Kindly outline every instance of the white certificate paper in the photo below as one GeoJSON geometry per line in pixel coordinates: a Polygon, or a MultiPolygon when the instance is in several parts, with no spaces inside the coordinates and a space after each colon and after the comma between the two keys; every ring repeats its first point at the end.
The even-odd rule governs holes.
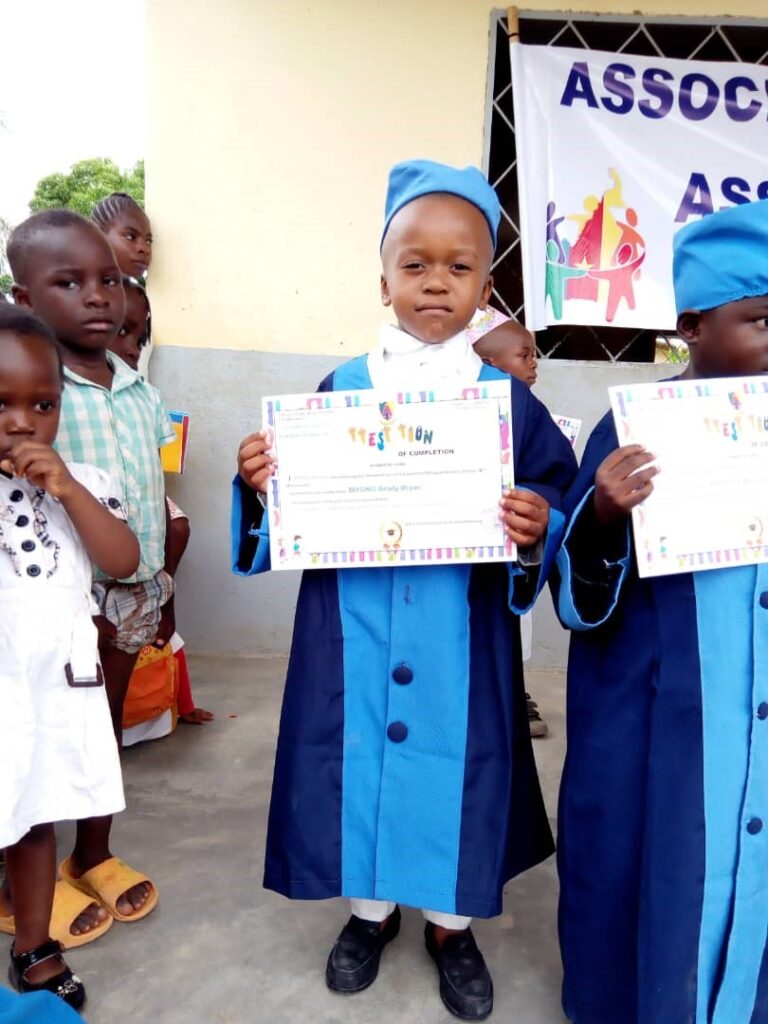
{"type": "Polygon", "coordinates": [[[754,377],[662,382],[609,388],[611,403],[620,445],[640,443],[655,455],[660,470],[651,495],[632,512],[638,572],[643,577],[722,568],[768,561],[768,377],[754,377]]]}
{"type": "Polygon", "coordinates": [[[578,437],[582,426],[582,420],[573,417],[552,413],[552,418],[556,424],[568,441],[572,448],[575,446],[578,437]]]}
{"type": "Polygon", "coordinates": [[[268,495],[271,564],[273,569],[347,568],[379,566],[509,561],[516,557],[516,547],[505,537],[498,505],[503,492],[513,486],[512,430],[510,388],[505,381],[489,381],[451,391],[405,391],[389,396],[372,390],[331,392],[264,398],[263,419],[277,464],[268,495]]]}

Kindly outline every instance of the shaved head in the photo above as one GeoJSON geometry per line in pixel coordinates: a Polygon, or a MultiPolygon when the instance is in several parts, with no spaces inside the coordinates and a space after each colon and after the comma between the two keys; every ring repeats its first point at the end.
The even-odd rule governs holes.
{"type": "Polygon", "coordinates": [[[27,284],[33,256],[38,246],[52,230],[74,227],[101,234],[98,228],[91,222],[72,210],[61,208],[55,208],[38,212],[27,219],[12,232],[7,247],[7,254],[15,282],[22,285],[27,284]]]}

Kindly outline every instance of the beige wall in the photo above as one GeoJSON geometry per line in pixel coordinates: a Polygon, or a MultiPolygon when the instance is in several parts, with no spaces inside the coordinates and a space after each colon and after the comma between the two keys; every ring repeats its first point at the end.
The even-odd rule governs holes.
{"type": "MultiPolygon", "coordinates": [[[[456,164],[481,163],[491,2],[487,0],[339,0],[304,4],[270,0],[147,0],[149,40],[149,143],[147,157],[148,206],[157,238],[157,255],[151,283],[157,336],[160,343],[188,347],[353,355],[368,348],[383,313],[378,300],[378,242],[387,170],[398,160],[421,155],[456,164]]],[[[645,0],[645,13],[699,15],[765,16],[765,0],[645,0]]],[[[634,1],[596,0],[573,9],[626,13],[637,9],[634,1]]],[[[531,0],[526,9],[552,9],[552,5],[531,0]]]]}
{"type": "MultiPolygon", "coordinates": [[[[186,473],[167,479],[172,494],[192,518],[192,543],[180,571],[177,609],[181,629],[191,651],[283,654],[288,648],[299,574],[274,572],[256,580],[241,580],[229,572],[228,495],[239,440],[260,425],[260,395],[312,390],[340,359],[368,348],[385,313],[378,303],[378,243],[387,171],[396,160],[423,155],[459,164],[482,161],[491,0],[303,0],[147,0],[150,41],[150,141],[147,157],[148,205],[158,241],[151,286],[156,331],[163,346],[153,359],[152,372],[170,407],[191,412],[190,445],[186,473]]],[[[552,361],[542,367],[538,393],[553,408],[584,419],[584,438],[607,406],[606,386],[621,379],[644,380],[663,372],[660,366],[552,361]]],[[[535,659],[539,664],[564,665],[567,636],[555,626],[546,600],[535,611],[535,659]]],[[[674,0],[675,7],[645,0],[648,12],[717,15],[728,0],[674,0]]],[[[729,0],[731,13],[759,17],[758,0],[729,0]]],[[[629,12],[634,5],[613,0],[599,9],[629,12]]]]}

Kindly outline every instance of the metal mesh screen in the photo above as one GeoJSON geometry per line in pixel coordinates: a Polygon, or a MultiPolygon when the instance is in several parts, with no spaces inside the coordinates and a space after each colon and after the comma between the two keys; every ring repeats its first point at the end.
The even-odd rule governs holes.
{"type": "MultiPolygon", "coordinates": [[[[538,45],[593,49],[646,56],[768,64],[768,22],[585,15],[520,11],[519,24],[521,42],[538,45]]],[[[515,134],[507,19],[506,11],[495,10],[492,14],[485,171],[498,193],[503,208],[493,272],[495,285],[492,302],[501,310],[524,320],[515,134]]],[[[536,333],[537,346],[542,357],[585,360],[653,362],[657,356],[657,331],[620,328],[558,325],[536,333]]]]}

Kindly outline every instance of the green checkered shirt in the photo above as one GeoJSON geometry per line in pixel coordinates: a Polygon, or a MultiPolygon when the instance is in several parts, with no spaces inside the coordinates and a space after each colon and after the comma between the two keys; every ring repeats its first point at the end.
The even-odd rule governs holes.
{"type": "Polygon", "coordinates": [[[172,442],[176,437],[158,392],[120,359],[108,352],[108,359],[114,372],[111,391],[66,369],[60,423],[55,445],[64,460],[94,465],[108,473],[119,489],[118,495],[126,512],[127,523],[140,541],[141,559],[136,573],[125,582],[141,582],[151,579],[162,569],[165,559],[165,486],[158,448],[172,442]]]}

